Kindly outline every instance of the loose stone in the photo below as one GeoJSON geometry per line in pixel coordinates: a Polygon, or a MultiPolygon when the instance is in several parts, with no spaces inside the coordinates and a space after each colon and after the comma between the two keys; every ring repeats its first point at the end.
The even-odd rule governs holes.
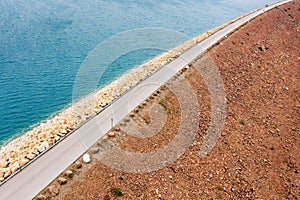
{"type": "Polygon", "coordinates": [[[59,177],[57,180],[57,182],[61,185],[63,185],[67,183],[67,179],[62,177],[59,177]]]}
{"type": "Polygon", "coordinates": [[[110,137],[115,137],[115,133],[113,132],[109,132],[108,135],[110,137]]]}

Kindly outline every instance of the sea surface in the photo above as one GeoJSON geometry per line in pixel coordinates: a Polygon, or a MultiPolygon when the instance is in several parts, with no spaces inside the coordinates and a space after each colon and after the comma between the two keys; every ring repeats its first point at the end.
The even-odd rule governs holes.
{"type": "MultiPolygon", "coordinates": [[[[23,133],[71,104],[74,99],[73,95],[74,83],[78,72],[85,60],[95,48],[101,48],[105,42],[117,35],[125,32],[130,38],[136,29],[154,28],[168,30],[185,35],[185,41],[250,11],[275,2],[274,0],[153,0],[136,1],[130,0],[87,0],[83,1],[73,0],[0,0],[0,146],[11,139],[23,133]]],[[[130,69],[145,62],[166,50],[158,48],[151,48],[147,47],[136,49],[121,55],[107,66],[103,66],[103,73],[97,85],[99,87],[109,83],[130,69]]],[[[183,42],[182,38],[172,40],[169,45],[170,48],[177,46],[183,42]]],[[[86,87],[80,97],[92,92],[95,88],[86,87]]],[[[109,56],[115,52],[114,48],[107,48],[104,56],[109,56]]],[[[145,34],[145,39],[150,40],[153,34],[145,34]]],[[[162,36],[161,43],[166,40],[162,36]]]]}

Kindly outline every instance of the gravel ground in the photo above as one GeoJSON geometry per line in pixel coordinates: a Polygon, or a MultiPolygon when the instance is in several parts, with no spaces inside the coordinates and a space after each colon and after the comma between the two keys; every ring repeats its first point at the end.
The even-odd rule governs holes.
{"type": "Polygon", "coordinates": [[[204,55],[194,61],[189,69],[182,72],[159,90],[159,94],[152,95],[136,112],[114,129],[114,134],[98,142],[91,150],[98,150],[92,153],[92,162],[79,168],[75,165],[71,166],[74,176],[60,175],[66,178],[67,183],[55,181],[50,185],[57,186],[57,191],[47,187],[41,194],[48,198],[61,199],[188,199],[298,199],[300,195],[300,139],[299,135],[300,107],[300,23],[300,1],[297,0],[272,10],[247,24],[212,48],[204,55]],[[198,124],[191,135],[193,139],[183,155],[179,155],[172,163],[160,169],[143,173],[129,173],[124,170],[117,170],[102,163],[101,158],[102,153],[117,146],[129,152],[138,153],[146,153],[158,151],[174,140],[184,120],[194,118],[181,111],[186,110],[194,111],[196,105],[200,115],[198,124]],[[218,69],[222,78],[227,101],[226,108],[226,117],[223,130],[215,145],[206,157],[199,158],[200,149],[207,133],[213,116],[211,112],[214,107],[214,97],[201,70],[210,69],[214,67],[218,69]],[[183,85],[183,80],[187,80],[192,88],[198,103],[182,104],[178,99],[178,94],[172,90],[172,86],[183,85]],[[135,137],[143,131],[134,136],[126,134],[127,129],[121,127],[134,124],[141,130],[156,130],[156,134],[148,138],[135,137]],[[122,197],[117,196],[118,191],[112,192],[117,187],[122,193],[122,197]],[[163,123],[150,123],[156,119],[161,119],[163,123]]]}

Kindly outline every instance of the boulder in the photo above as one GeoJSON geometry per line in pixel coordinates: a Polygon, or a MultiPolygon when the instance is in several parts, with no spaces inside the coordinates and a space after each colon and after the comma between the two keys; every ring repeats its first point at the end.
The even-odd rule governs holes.
{"type": "Polygon", "coordinates": [[[78,169],[82,167],[82,163],[78,161],[77,160],[74,164],[74,166],[77,170],[78,169]]]}
{"type": "Polygon", "coordinates": [[[0,160],[0,168],[6,168],[8,166],[8,162],[4,160],[0,160]]]}
{"type": "Polygon", "coordinates": [[[57,180],[57,182],[61,185],[63,185],[67,183],[67,179],[63,177],[59,177],[57,180]]]}
{"type": "Polygon", "coordinates": [[[69,178],[72,178],[74,175],[73,171],[71,170],[66,170],[64,174],[69,178]]]}
{"type": "Polygon", "coordinates": [[[63,134],[67,134],[68,133],[66,129],[63,129],[59,131],[61,132],[59,133],[63,134]]]}
{"type": "Polygon", "coordinates": [[[19,160],[19,165],[22,166],[28,163],[29,161],[29,159],[25,158],[23,158],[19,160]]]}
{"type": "Polygon", "coordinates": [[[44,141],[42,144],[46,149],[49,148],[50,145],[49,144],[47,141],[44,141]]]}
{"type": "Polygon", "coordinates": [[[94,113],[96,113],[100,112],[100,109],[96,108],[94,109],[94,113]]]}
{"type": "Polygon", "coordinates": [[[55,143],[55,140],[51,138],[49,140],[48,138],[48,143],[51,145],[55,143]]]}
{"type": "Polygon", "coordinates": [[[30,153],[26,155],[27,158],[31,160],[35,157],[35,155],[31,153],[30,153]]]}
{"type": "Polygon", "coordinates": [[[43,152],[44,151],[48,148],[49,148],[49,143],[45,141],[43,142],[39,145],[37,149],[38,149],[39,152],[43,152]]]}
{"type": "Polygon", "coordinates": [[[4,176],[2,177],[6,178],[11,175],[11,171],[10,168],[3,168],[4,176]]]}
{"type": "Polygon", "coordinates": [[[32,154],[37,155],[39,154],[39,152],[37,148],[35,147],[34,147],[31,152],[32,154]]]}
{"type": "Polygon", "coordinates": [[[43,146],[41,144],[38,148],[38,151],[41,153],[47,149],[43,146]]]}
{"type": "Polygon", "coordinates": [[[15,173],[19,168],[19,167],[14,166],[12,167],[11,167],[10,171],[11,169],[11,173],[15,173]]]}
{"type": "Polygon", "coordinates": [[[51,196],[53,196],[53,197],[58,195],[60,191],[60,189],[58,185],[52,185],[47,188],[51,196]]]}
{"type": "Polygon", "coordinates": [[[114,129],[114,131],[120,131],[120,127],[119,126],[115,126],[114,129]]]}
{"type": "Polygon", "coordinates": [[[54,137],[55,142],[56,140],[57,142],[60,138],[60,136],[56,135],[54,137]]]}
{"type": "Polygon", "coordinates": [[[115,137],[115,133],[113,132],[109,132],[107,135],[110,137],[115,137]]]}

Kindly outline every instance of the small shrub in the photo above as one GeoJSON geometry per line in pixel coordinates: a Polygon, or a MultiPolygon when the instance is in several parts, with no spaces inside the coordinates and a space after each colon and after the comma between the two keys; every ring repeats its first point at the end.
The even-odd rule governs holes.
{"type": "Polygon", "coordinates": [[[223,191],[223,187],[221,185],[217,185],[216,188],[218,191],[223,191]]]}
{"type": "Polygon", "coordinates": [[[167,110],[167,106],[164,100],[162,98],[159,102],[160,105],[166,110],[167,110]]]}
{"type": "Polygon", "coordinates": [[[274,146],[271,146],[270,149],[271,150],[273,151],[275,149],[274,146]]]}
{"type": "Polygon", "coordinates": [[[244,120],[240,120],[239,122],[241,125],[245,125],[245,121],[244,120]]]}
{"type": "Polygon", "coordinates": [[[122,191],[118,188],[112,188],[111,191],[114,195],[118,197],[122,197],[123,195],[122,191]]]}

